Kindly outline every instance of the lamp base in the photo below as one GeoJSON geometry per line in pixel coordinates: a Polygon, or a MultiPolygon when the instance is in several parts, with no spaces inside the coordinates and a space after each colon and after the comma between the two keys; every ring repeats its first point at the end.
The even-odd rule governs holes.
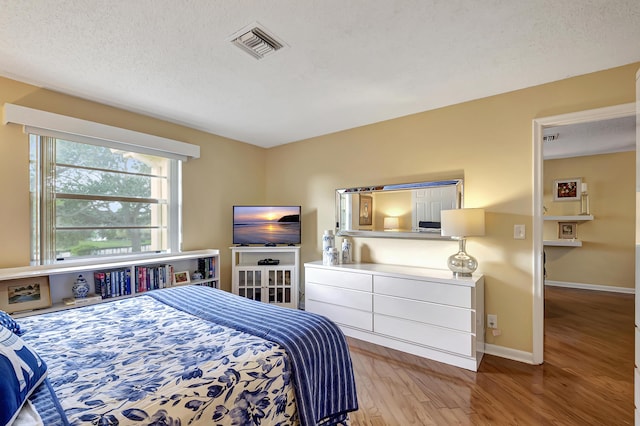
{"type": "Polygon", "coordinates": [[[478,263],[476,259],[465,252],[465,245],[466,241],[464,238],[460,238],[459,243],[459,249],[458,253],[451,255],[448,259],[447,264],[448,268],[452,271],[455,277],[471,277],[473,272],[477,269],[478,263]]]}

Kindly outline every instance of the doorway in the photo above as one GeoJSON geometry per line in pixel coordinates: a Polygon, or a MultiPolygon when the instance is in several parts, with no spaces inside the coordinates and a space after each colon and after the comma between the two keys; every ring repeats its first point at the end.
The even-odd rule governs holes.
{"type": "Polygon", "coordinates": [[[569,125],[627,117],[636,115],[635,103],[626,104],[536,119],[533,120],[534,173],[533,198],[534,211],[533,218],[534,287],[533,292],[533,362],[538,365],[544,361],[544,269],[543,222],[543,141],[544,129],[551,127],[569,125]]]}

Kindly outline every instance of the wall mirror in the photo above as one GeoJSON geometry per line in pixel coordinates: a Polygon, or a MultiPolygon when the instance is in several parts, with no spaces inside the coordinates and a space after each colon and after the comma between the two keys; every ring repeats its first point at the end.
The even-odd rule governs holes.
{"type": "Polygon", "coordinates": [[[440,235],[440,210],[463,208],[463,179],[458,179],[447,180],[337,189],[336,194],[336,218],[337,236],[401,238],[426,239],[451,239],[440,235]]]}

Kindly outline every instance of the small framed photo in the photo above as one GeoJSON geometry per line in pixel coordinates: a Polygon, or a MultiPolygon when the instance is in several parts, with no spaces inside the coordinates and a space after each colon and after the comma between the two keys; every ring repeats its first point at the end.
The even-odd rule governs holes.
{"type": "Polygon", "coordinates": [[[555,180],[554,183],[553,193],[554,195],[554,201],[580,201],[581,197],[581,178],[573,178],[569,179],[563,179],[555,180]]]}
{"type": "Polygon", "coordinates": [[[190,283],[190,276],[188,271],[182,271],[180,272],[175,272],[174,275],[174,284],[177,285],[187,284],[190,283]]]}
{"type": "Polygon", "coordinates": [[[360,208],[359,209],[359,225],[372,225],[373,211],[373,199],[371,195],[364,195],[360,194],[359,197],[360,208]]]}
{"type": "Polygon", "coordinates": [[[0,309],[10,313],[45,308],[52,306],[51,299],[49,281],[48,276],[40,276],[36,277],[24,278],[0,281],[0,309]]]}
{"type": "Polygon", "coordinates": [[[558,222],[558,239],[577,239],[577,230],[578,222],[558,222]]]}

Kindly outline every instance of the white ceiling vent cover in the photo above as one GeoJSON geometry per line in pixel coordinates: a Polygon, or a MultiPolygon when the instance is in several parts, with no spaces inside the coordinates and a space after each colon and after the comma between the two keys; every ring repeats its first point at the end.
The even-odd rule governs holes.
{"type": "Polygon", "coordinates": [[[273,35],[269,33],[266,29],[259,24],[255,23],[244,28],[230,37],[230,41],[257,59],[261,59],[266,56],[286,46],[286,44],[273,35]]]}

